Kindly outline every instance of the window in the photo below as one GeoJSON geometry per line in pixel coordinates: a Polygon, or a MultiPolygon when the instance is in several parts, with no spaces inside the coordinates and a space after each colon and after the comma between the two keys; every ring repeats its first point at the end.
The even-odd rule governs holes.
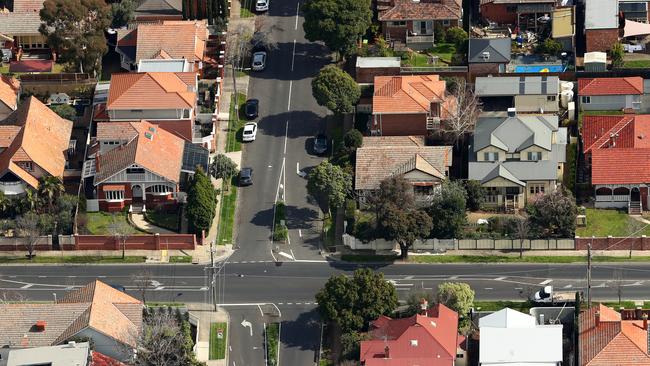
{"type": "Polygon", "coordinates": [[[183,110],[183,118],[190,118],[190,110],[183,110]]]}
{"type": "Polygon", "coordinates": [[[529,187],[529,193],[532,195],[539,194],[543,194],[545,191],[544,184],[530,184],[529,187]]]}
{"type": "Polygon", "coordinates": [[[145,172],[144,168],[139,168],[133,167],[135,168],[127,168],[126,170],[127,174],[144,174],[145,172]]]}
{"type": "Polygon", "coordinates": [[[450,20],[446,19],[445,18],[442,22],[443,26],[449,26],[450,24],[450,20]]]}
{"type": "Polygon", "coordinates": [[[432,194],[432,186],[415,186],[413,187],[414,191],[414,195],[428,195],[432,194]]]}
{"type": "Polygon", "coordinates": [[[149,187],[147,190],[148,192],[156,194],[166,194],[172,192],[172,191],[171,187],[165,185],[157,184],[159,185],[154,185],[149,187]]]}
{"type": "Polygon", "coordinates": [[[547,96],[547,101],[554,102],[552,101],[556,101],[556,96],[552,95],[554,96],[547,96]]]}
{"type": "Polygon", "coordinates": [[[116,201],[125,199],[124,198],[124,191],[120,190],[121,191],[105,191],[105,195],[107,200],[114,200],[116,201]]]}
{"type": "Polygon", "coordinates": [[[18,165],[25,170],[29,172],[33,171],[33,167],[32,162],[28,161],[26,162],[19,162],[18,165]]]}
{"type": "Polygon", "coordinates": [[[506,194],[509,195],[517,195],[521,192],[520,191],[519,187],[506,187],[506,194]]]}
{"type": "Polygon", "coordinates": [[[542,160],[542,152],[528,152],[528,160],[531,161],[537,161],[542,160]]]}
{"type": "Polygon", "coordinates": [[[487,161],[495,161],[499,160],[499,156],[498,152],[485,152],[484,155],[484,160],[487,161]]]}
{"type": "Polygon", "coordinates": [[[389,23],[391,24],[389,25],[397,27],[402,27],[406,26],[406,21],[394,21],[389,23]]]}
{"type": "Polygon", "coordinates": [[[586,104],[590,104],[591,102],[590,96],[582,96],[581,100],[582,102],[582,103],[586,104]]]}
{"type": "Polygon", "coordinates": [[[506,10],[508,13],[513,13],[517,12],[517,6],[508,6],[507,5],[506,10]]]}
{"type": "Polygon", "coordinates": [[[119,143],[119,141],[104,141],[103,143],[106,145],[118,145],[119,143]]]}

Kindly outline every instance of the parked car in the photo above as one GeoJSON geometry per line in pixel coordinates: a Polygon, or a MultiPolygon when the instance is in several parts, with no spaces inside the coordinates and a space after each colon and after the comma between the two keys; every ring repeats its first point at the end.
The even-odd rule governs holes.
{"type": "Polygon", "coordinates": [[[553,286],[548,285],[543,287],[538,291],[533,294],[530,298],[531,301],[538,304],[571,304],[575,303],[576,295],[576,291],[554,291],[553,286]]]}
{"type": "Polygon", "coordinates": [[[258,0],[256,1],[255,10],[259,12],[265,11],[268,11],[269,7],[270,0],[258,0]]]}
{"type": "Polygon", "coordinates": [[[328,139],[326,135],[322,134],[318,134],[314,139],[314,144],[313,148],[315,153],[321,155],[319,154],[324,154],[327,152],[328,146],[328,139]]]}
{"type": "Polygon", "coordinates": [[[252,168],[246,167],[247,168],[242,168],[239,173],[239,185],[242,186],[248,186],[253,184],[252,180],[253,170],[252,168]]]}
{"type": "Polygon", "coordinates": [[[249,122],[244,125],[243,130],[242,137],[242,141],[246,142],[250,142],[256,140],[257,124],[256,122],[249,122]]]}
{"type": "Polygon", "coordinates": [[[2,48],[4,49],[0,49],[0,56],[1,58],[0,62],[9,63],[12,57],[12,53],[11,49],[6,49],[2,48]]]}
{"type": "Polygon", "coordinates": [[[251,99],[247,100],[244,107],[245,115],[247,119],[252,120],[258,117],[259,109],[259,100],[257,99],[251,99]]]}
{"type": "Polygon", "coordinates": [[[266,64],[267,54],[265,51],[260,51],[253,53],[252,64],[252,69],[255,71],[262,71],[266,68],[266,64]]]}

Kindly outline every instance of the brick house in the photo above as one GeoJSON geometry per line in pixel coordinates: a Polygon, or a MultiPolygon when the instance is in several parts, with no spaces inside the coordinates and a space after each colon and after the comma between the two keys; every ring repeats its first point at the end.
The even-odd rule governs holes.
{"type": "Polygon", "coordinates": [[[620,110],[629,109],[637,111],[642,108],[644,91],[644,80],[640,77],[620,77],[618,78],[600,78],[578,79],[578,86],[579,106],[580,110],[620,110]]]}
{"type": "Polygon", "coordinates": [[[591,52],[595,51],[608,52],[611,48],[619,39],[619,9],[617,0],[590,0],[585,2],[585,25],[586,52],[591,52]]]}
{"type": "Polygon", "coordinates": [[[40,17],[39,12],[43,7],[43,1],[37,0],[12,0],[0,2],[0,48],[13,48],[15,52],[20,46],[25,50],[40,50],[48,48],[46,37],[39,32],[39,28],[42,23],[40,17]]]}
{"type": "Polygon", "coordinates": [[[360,362],[362,366],[392,366],[413,365],[466,366],[465,336],[458,334],[458,314],[442,304],[438,304],[427,310],[427,302],[423,300],[421,312],[408,318],[394,319],[383,315],[370,323],[368,335],[371,339],[360,342],[360,362]]]}
{"type": "Polygon", "coordinates": [[[119,211],[132,204],[143,205],[149,207],[175,202],[179,197],[181,186],[199,165],[207,172],[209,152],[205,149],[191,143],[145,120],[138,122],[106,122],[98,123],[96,140],[91,149],[91,159],[87,161],[84,167],[84,177],[87,189],[92,188],[91,199],[96,200],[99,210],[111,212],[119,211]]]}
{"type": "Polygon", "coordinates": [[[480,76],[502,73],[506,73],[506,66],[511,62],[511,40],[508,38],[470,38],[468,49],[468,69],[471,81],[477,76],[480,76]]]}
{"type": "Polygon", "coordinates": [[[20,81],[12,77],[8,76],[0,75],[0,120],[2,120],[10,114],[17,109],[19,99],[20,85],[20,81]]]}
{"type": "Polygon", "coordinates": [[[536,19],[542,15],[551,13],[555,6],[556,0],[480,0],[480,13],[482,19],[500,24],[507,24],[516,26],[526,29],[526,23],[529,18],[536,19]]]}
{"type": "Polygon", "coordinates": [[[374,91],[372,105],[372,120],[370,128],[372,134],[376,135],[395,136],[424,135],[439,129],[441,122],[454,113],[456,102],[454,97],[447,94],[445,81],[440,79],[438,75],[420,75],[416,76],[377,76],[374,80],[374,91]]]}
{"type": "Polygon", "coordinates": [[[435,43],[434,30],[439,29],[445,29],[461,25],[462,9],[461,2],[457,0],[389,0],[385,6],[386,10],[379,9],[379,20],[382,26],[382,31],[385,39],[391,41],[398,41],[406,44],[406,46],[415,49],[424,49],[432,47],[435,43]]]}
{"type": "Polygon", "coordinates": [[[197,74],[193,72],[170,73],[166,72],[154,72],[150,73],[121,73],[112,75],[106,108],[107,115],[110,121],[135,121],[144,119],[182,137],[188,141],[192,141],[197,104],[197,74]]]}

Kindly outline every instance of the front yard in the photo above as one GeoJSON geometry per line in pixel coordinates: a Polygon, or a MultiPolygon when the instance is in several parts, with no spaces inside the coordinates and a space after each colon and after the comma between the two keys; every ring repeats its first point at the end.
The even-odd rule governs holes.
{"type": "Polygon", "coordinates": [[[180,214],[180,206],[175,208],[165,209],[164,208],[156,209],[152,209],[145,212],[144,216],[147,221],[156,226],[167,229],[172,231],[179,232],[180,214]]]}
{"type": "Polygon", "coordinates": [[[647,225],[629,216],[625,211],[612,209],[586,209],[586,215],[587,223],[586,227],[578,227],[576,230],[576,235],[582,237],[604,237],[611,236],[616,237],[637,236],[646,235],[650,236],[650,225],[647,225]]]}
{"type": "MultiPolygon", "coordinates": [[[[89,212],[85,214],[86,219],[84,224],[80,225],[85,227],[85,231],[89,234],[94,235],[111,235],[110,226],[113,221],[113,217],[115,217],[115,220],[129,224],[128,221],[126,212],[121,212],[113,214],[104,212],[89,212]]],[[[135,233],[137,229],[133,228],[133,230],[135,233]]],[[[81,231],[84,231],[83,228],[80,228],[81,231]]]]}

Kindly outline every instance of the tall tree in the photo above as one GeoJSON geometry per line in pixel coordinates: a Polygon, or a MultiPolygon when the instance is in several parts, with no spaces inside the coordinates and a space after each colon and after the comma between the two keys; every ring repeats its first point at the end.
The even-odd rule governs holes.
{"type": "Polygon", "coordinates": [[[35,252],[37,243],[42,233],[40,222],[38,214],[32,211],[29,211],[16,218],[16,230],[19,236],[23,238],[24,245],[28,253],[28,257],[31,261],[35,252]]]}
{"type": "Polygon", "coordinates": [[[449,96],[452,101],[447,108],[448,116],[442,124],[443,131],[452,142],[456,143],[466,134],[472,131],[481,112],[481,103],[479,99],[474,93],[472,89],[468,87],[465,79],[458,79],[449,92],[449,96]]]}
{"type": "Polygon", "coordinates": [[[478,180],[466,180],[464,184],[467,196],[467,200],[466,204],[468,209],[474,211],[480,210],[483,205],[485,201],[485,197],[486,193],[484,188],[478,180]]]}
{"type": "MultiPolygon", "coordinates": [[[[436,300],[451,309],[455,311],[462,317],[466,319],[470,309],[473,305],[475,293],[467,283],[451,282],[443,282],[438,285],[436,296],[436,300]]],[[[464,321],[464,326],[466,326],[468,322],[464,321]]]]}
{"type": "Polygon", "coordinates": [[[324,106],[336,114],[350,113],[354,111],[354,107],[361,95],[360,88],[353,78],[347,73],[339,68],[335,65],[328,65],[321,69],[319,73],[312,81],[312,92],[314,97],[319,105],[324,106]]]}
{"type": "Polygon", "coordinates": [[[466,224],[466,193],[464,187],[458,181],[445,181],[442,186],[441,189],[434,193],[430,206],[426,208],[426,212],[431,216],[433,226],[431,232],[431,237],[440,239],[453,238],[457,238],[460,234],[464,225],[466,224]]]}
{"type": "Polygon", "coordinates": [[[359,40],[366,32],[371,23],[372,15],[371,0],[310,0],[303,5],[304,21],[303,26],[306,38],[310,41],[323,41],[331,50],[336,51],[342,55],[347,56],[353,53],[359,40]]]}
{"type": "Polygon", "coordinates": [[[53,176],[44,176],[39,180],[38,191],[38,197],[46,204],[48,208],[48,212],[52,213],[54,204],[59,197],[65,193],[65,189],[62,181],[59,177],[53,176]]]}
{"type": "Polygon", "coordinates": [[[187,206],[186,215],[190,229],[195,234],[200,235],[202,231],[208,232],[212,224],[215,214],[217,198],[216,197],[216,192],[209,178],[202,169],[198,168],[191,181],[187,194],[187,206]]]}
{"type": "Polygon", "coordinates": [[[531,204],[528,205],[529,222],[531,234],[535,237],[545,238],[549,237],[562,238],[572,238],[575,234],[577,209],[575,200],[571,194],[560,189],[551,192],[535,198],[531,204]]]}
{"type": "Polygon", "coordinates": [[[133,20],[134,16],[134,12],[137,6],[134,0],[121,0],[120,2],[112,3],[111,6],[111,28],[115,29],[125,27],[133,20]]]}
{"type": "Polygon", "coordinates": [[[361,331],[367,328],[369,321],[373,320],[382,315],[390,314],[398,305],[397,293],[395,287],[384,279],[383,273],[374,271],[368,268],[356,269],[351,278],[344,275],[337,275],[330,277],[323,288],[316,294],[319,312],[324,320],[337,323],[345,333],[353,331],[361,331]]]}
{"type": "Polygon", "coordinates": [[[323,204],[327,203],[329,209],[333,208],[342,207],[345,202],[346,197],[352,192],[352,177],[338,166],[332,164],[325,160],[313,169],[309,174],[307,188],[309,193],[323,204]]]}
{"type": "Polygon", "coordinates": [[[394,240],[399,244],[401,253],[401,258],[406,259],[410,248],[417,239],[424,239],[430,234],[432,227],[432,221],[430,216],[426,212],[413,208],[415,207],[407,208],[401,207],[397,205],[391,205],[382,215],[380,223],[382,231],[386,240],[394,240]]]}
{"type": "Polygon", "coordinates": [[[133,228],[127,223],[125,219],[118,214],[113,214],[111,217],[111,221],[108,226],[108,230],[110,234],[120,245],[122,252],[122,259],[125,259],[126,244],[129,238],[134,232],[133,228]]]}
{"type": "Polygon", "coordinates": [[[103,31],[111,25],[111,8],[102,0],[45,0],[43,7],[40,12],[42,23],[39,30],[47,39],[48,44],[55,49],[61,60],[77,67],[80,72],[95,74],[101,71],[101,58],[107,51],[106,39],[103,31]]]}
{"type": "Polygon", "coordinates": [[[363,142],[363,136],[361,132],[359,130],[355,129],[351,129],[345,134],[343,139],[344,141],[344,145],[346,148],[354,150],[362,146],[363,142]]]}
{"type": "Polygon", "coordinates": [[[188,341],[189,327],[174,314],[164,308],[157,311],[151,311],[146,314],[143,320],[143,328],[137,340],[138,346],[138,350],[135,365],[140,366],[148,366],[152,365],[163,366],[199,366],[205,364],[197,361],[192,350],[193,343],[188,341]]]}
{"type": "Polygon", "coordinates": [[[229,184],[230,179],[238,173],[237,164],[232,161],[229,157],[223,154],[217,154],[214,158],[211,164],[210,170],[213,177],[217,179],[222,179],[225,185],[229,184]]]}

